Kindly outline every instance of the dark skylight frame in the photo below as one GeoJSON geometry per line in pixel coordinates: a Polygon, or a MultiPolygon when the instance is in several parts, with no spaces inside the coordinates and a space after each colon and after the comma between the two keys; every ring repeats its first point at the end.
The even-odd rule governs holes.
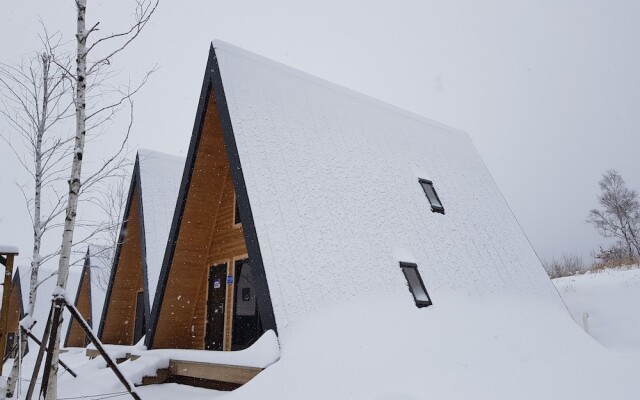
{"type": "Polygon", "coordinates": [[[433,304],[418,270],[418,264],[406,262],[400,262],[400,266],[407,280],[408,287],[414,298],[417,308],[427,307],[433,304]]]}
{"type": "Polygon", "coordinates": [[[419,182],[421,185],[426,196],[430,203],[432,212],[436,212],[438,213],[445,214],[444,207],[435,189],[432,181],[420,178],[419,182]]]}

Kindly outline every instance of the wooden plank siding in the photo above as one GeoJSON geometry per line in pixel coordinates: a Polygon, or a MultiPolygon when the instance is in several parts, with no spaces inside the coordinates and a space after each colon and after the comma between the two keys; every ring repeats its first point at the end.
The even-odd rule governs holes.
{"type": "Polygon", "coordinates": [[[232,267],[234,258],[247,253],[242,227],[233,224],[234,202],[235,193],[220,123],[213,93],[209,100],[192,174],[173,258],[162,303],[158,317],[153,348],[177,348],[204,349],[207,310],[206,305],[208,293],[208,275],[209,267],[220,262],[227,262],[232,267]]]}
{"type": "Polygon", "coordinates": [[[136,187],[133,193],[123,241],[119,258],[115,266],[116,270],[108,306],[105,315],[104,326],[101,339],[103,343],[129,345],[133,345],[135,322],[137,293],[143,290],[143,277],[141,247],[141,240],[139,206],[140,197],[136,187]]]}
{"type": "MultiPolygon", "coordinates": [[[[13,333],[16,341],[17,337],[19,328],[19,322],[22,316],[23,307],[22,303],[21,294],[21,289],[17,286],[19,281],[13,278],[12,283],[10,290],[9,310],[7,324],[7,335],[13,333]]],[[[19,270],[14,273],[18,274],[19,270]]]]}
{"type": "MultiPolygon", "coordinates": [[[[93,322],[92,319],[91,294],[91,284],[90,267],[88,266],[84,266],[79,289],[79,291],[76,297],[76,301],[75,305],[85,320],[93,322]]],[[[76,320],[72,318],[66,342],[65,343],[65,347],[84,347],[86,344],[88,339],[84,331],[76,320]]],[[[95,328],[92,323],[92,327],[95,328]]]]}

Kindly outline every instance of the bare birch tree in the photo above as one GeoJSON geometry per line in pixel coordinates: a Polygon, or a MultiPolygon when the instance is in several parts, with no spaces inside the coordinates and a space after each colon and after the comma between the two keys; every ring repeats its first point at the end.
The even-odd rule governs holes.
{"type": "MultiPolygon", "coordinates": [[[[69,60],[58,54],[60,35],[49,36],[46,30],[41,38],[43,48],[39,53],[23,58],[22,62],[16,66],[0,63],[0,112],[8,124],[13,135],[1,136],[2,140],[12,149],[20,164],[30,176],[33,186],[20,185],[28,210],[32,226],[33,244],[31,258],[29,285],[29,298],[26,310],[26,320],[32,319],[37,296],[38,276],[41,265],[55,256],[57,252],[43,254],[42,244],[44,236],[54,228],[54,222],[64,210],[66,196],[59,191],[59,183],[63,182],[63,172],[67,170],[69,164],[68,157],[71,151],[70,145],[73,135],[64,135],[64,130],[58,129],[64,120],[73,116],[72,102],[68,92],[69,86],[63,69],[52,61],[56,58],[61,66],[69,66],[69,60]],[[18,137],[13,141],[11,136],[18,137]]],[[[8,396],[11,397],[14,391],[19,363],[15,361],[8,382],[8,396]]],[[[22,341],[26,343],[27,337],[25,330],[21,330],[22,341]]]]}
{"type": "Polygon", "coordinates": [[[628,188],[622,176],[615,170],[608,170],[599,182],[601,193],[598,197],[598,201],[603,209],[592,209],[587,219],[602,236],[617,238],[625,244],[628,258],[632,260],[635,254],[640,255],[640,239],[639,235],[640,229],[640,202],[637,191],[628,188]]]}
{"type": "MultiPolygon", "coordinates": [[[[74,87],[74,97],[76,124],[72,164],[70,177],[68,183],[68,196],[58,269],[58,276],[57,285],[59,294],[65,292],[68,277],[70,261],[78,204],[82,186],[82,169],[86,136],[88,131],[87,122],[93,119],[99,120],[104,113],[108,114],[124,102],[128,101],[131,105],[131,98],[144,83],[132,91],[128,91],[120,100],[96,109],[88,115],[86,99],[88,78],[110,64],[115,57],[129,46],[139,35],[146,26],[157,7],[159,1],[136,0],[134,19],[129,29],[99,38],[89,45],[88,40],[91,35],[98,32],[99,22],[88,30],[86,26],[86,16],[87,0],[76,0],[77,14],[76,47],[76,69],[75,74],[69,73],[74,87]],[[94,62],[87,57],[110,44],[111,49],[102,50],[94,62]]],[[[60,336],[60,330],[56,329],[56,336],[49,339],[55,341],[50,374],[48,382],[46,400],[57,400],[57,378],[60,336]]],[[[86,179],[84,184],[102,173],[104,169],[99,169],[95,174],[86,179]]],[[[108,168],[116,157],[105,161],[104,168],[108,168]]],[[[51,324],[58,325],[60,321],[54,319],[51,324]]],[[[56,307],[61,307],[60,302],[56,302],[56,307]]]]}

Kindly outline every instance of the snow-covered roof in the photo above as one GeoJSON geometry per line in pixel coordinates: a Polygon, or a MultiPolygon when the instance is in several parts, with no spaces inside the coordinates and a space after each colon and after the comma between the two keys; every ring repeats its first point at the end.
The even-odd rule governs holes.
{"type": "Polygon", "coordinates": [[[0,254],[17,254],[20,252],[19,251],[18,247],[10,245],[0,245],[0,254]]]}
{"type": "Polygon", "coordinates": [[[140,188],[140,197],[142,201],[142,209],[144,233],[145,256],[149,299],[149,304],[153,304],[156,288],[167,243],[171,224],[174,212],[185,161],[183,157],[176,156],[144,149],[139,149],[138,153],[140,188]]]}
{"type": "MultiPolygon", "coordinates": [[[[41,338],[43,335],[49,312],[51,305],[52,294],[56,288],[57,278],[57,268],[42,266],[40,269],[38,279],[39,283],[33,317],[37,322],[32,331],[36,337],[41,338]]],[[[79,263],[70,266],[66,290],[68,298],[75,299],[81,276],[83,265],[79,263]]],[[[30,280],[30,268],[21,269],[21,281],[25,312],[27,312],[30,280]]],[[[61,338],[65,338],[70,324],[64,322],[61,326],[61,338]]],[[[66,310],[63,317],[65,321],[69,321],[70,315],[66,310]]]]}
{"type": "Polygon", "coordinates": [[[370,296],[404,298],[408,307],[415,307],[399,265],[401,261],[416,263],[435,307],[447,293],[474,298],[505,294],[530,295],[560,306],[562,302],[528,241],[467,134],[335,85],[227,44],[215,41],[213,45],[216,64],[211,81],[220,80],[225,94],[216,93],[218,103],[227,102],[230,124],[222,123],[226,135],[235,141],[281,343],[285,346],[289,330],[307,315],[333,304],[339,304],[370,296]],[[419,181],[420,177],[433,181],[447,214],[433,213],[419,181]]]}

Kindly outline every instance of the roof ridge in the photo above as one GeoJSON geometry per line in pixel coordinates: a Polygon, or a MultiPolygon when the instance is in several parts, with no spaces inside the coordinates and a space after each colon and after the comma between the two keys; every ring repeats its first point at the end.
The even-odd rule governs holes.
{"type": "Polygon", "coordinates": [[[400,113],[407,117],[418,120],[436,127],[443,128],[449,132],[454,133],[471,140],[468,133],[452,126],[445,124],[387,102],[327,80],[274,60],[267,58],[221,40],[215,39],[211,44],[214,49],[220,49],[234,54],[238,56],[244,57],[296,76],[319,85],[324,86],[348,96],[353,97],[395,113],[400,113]]]}

